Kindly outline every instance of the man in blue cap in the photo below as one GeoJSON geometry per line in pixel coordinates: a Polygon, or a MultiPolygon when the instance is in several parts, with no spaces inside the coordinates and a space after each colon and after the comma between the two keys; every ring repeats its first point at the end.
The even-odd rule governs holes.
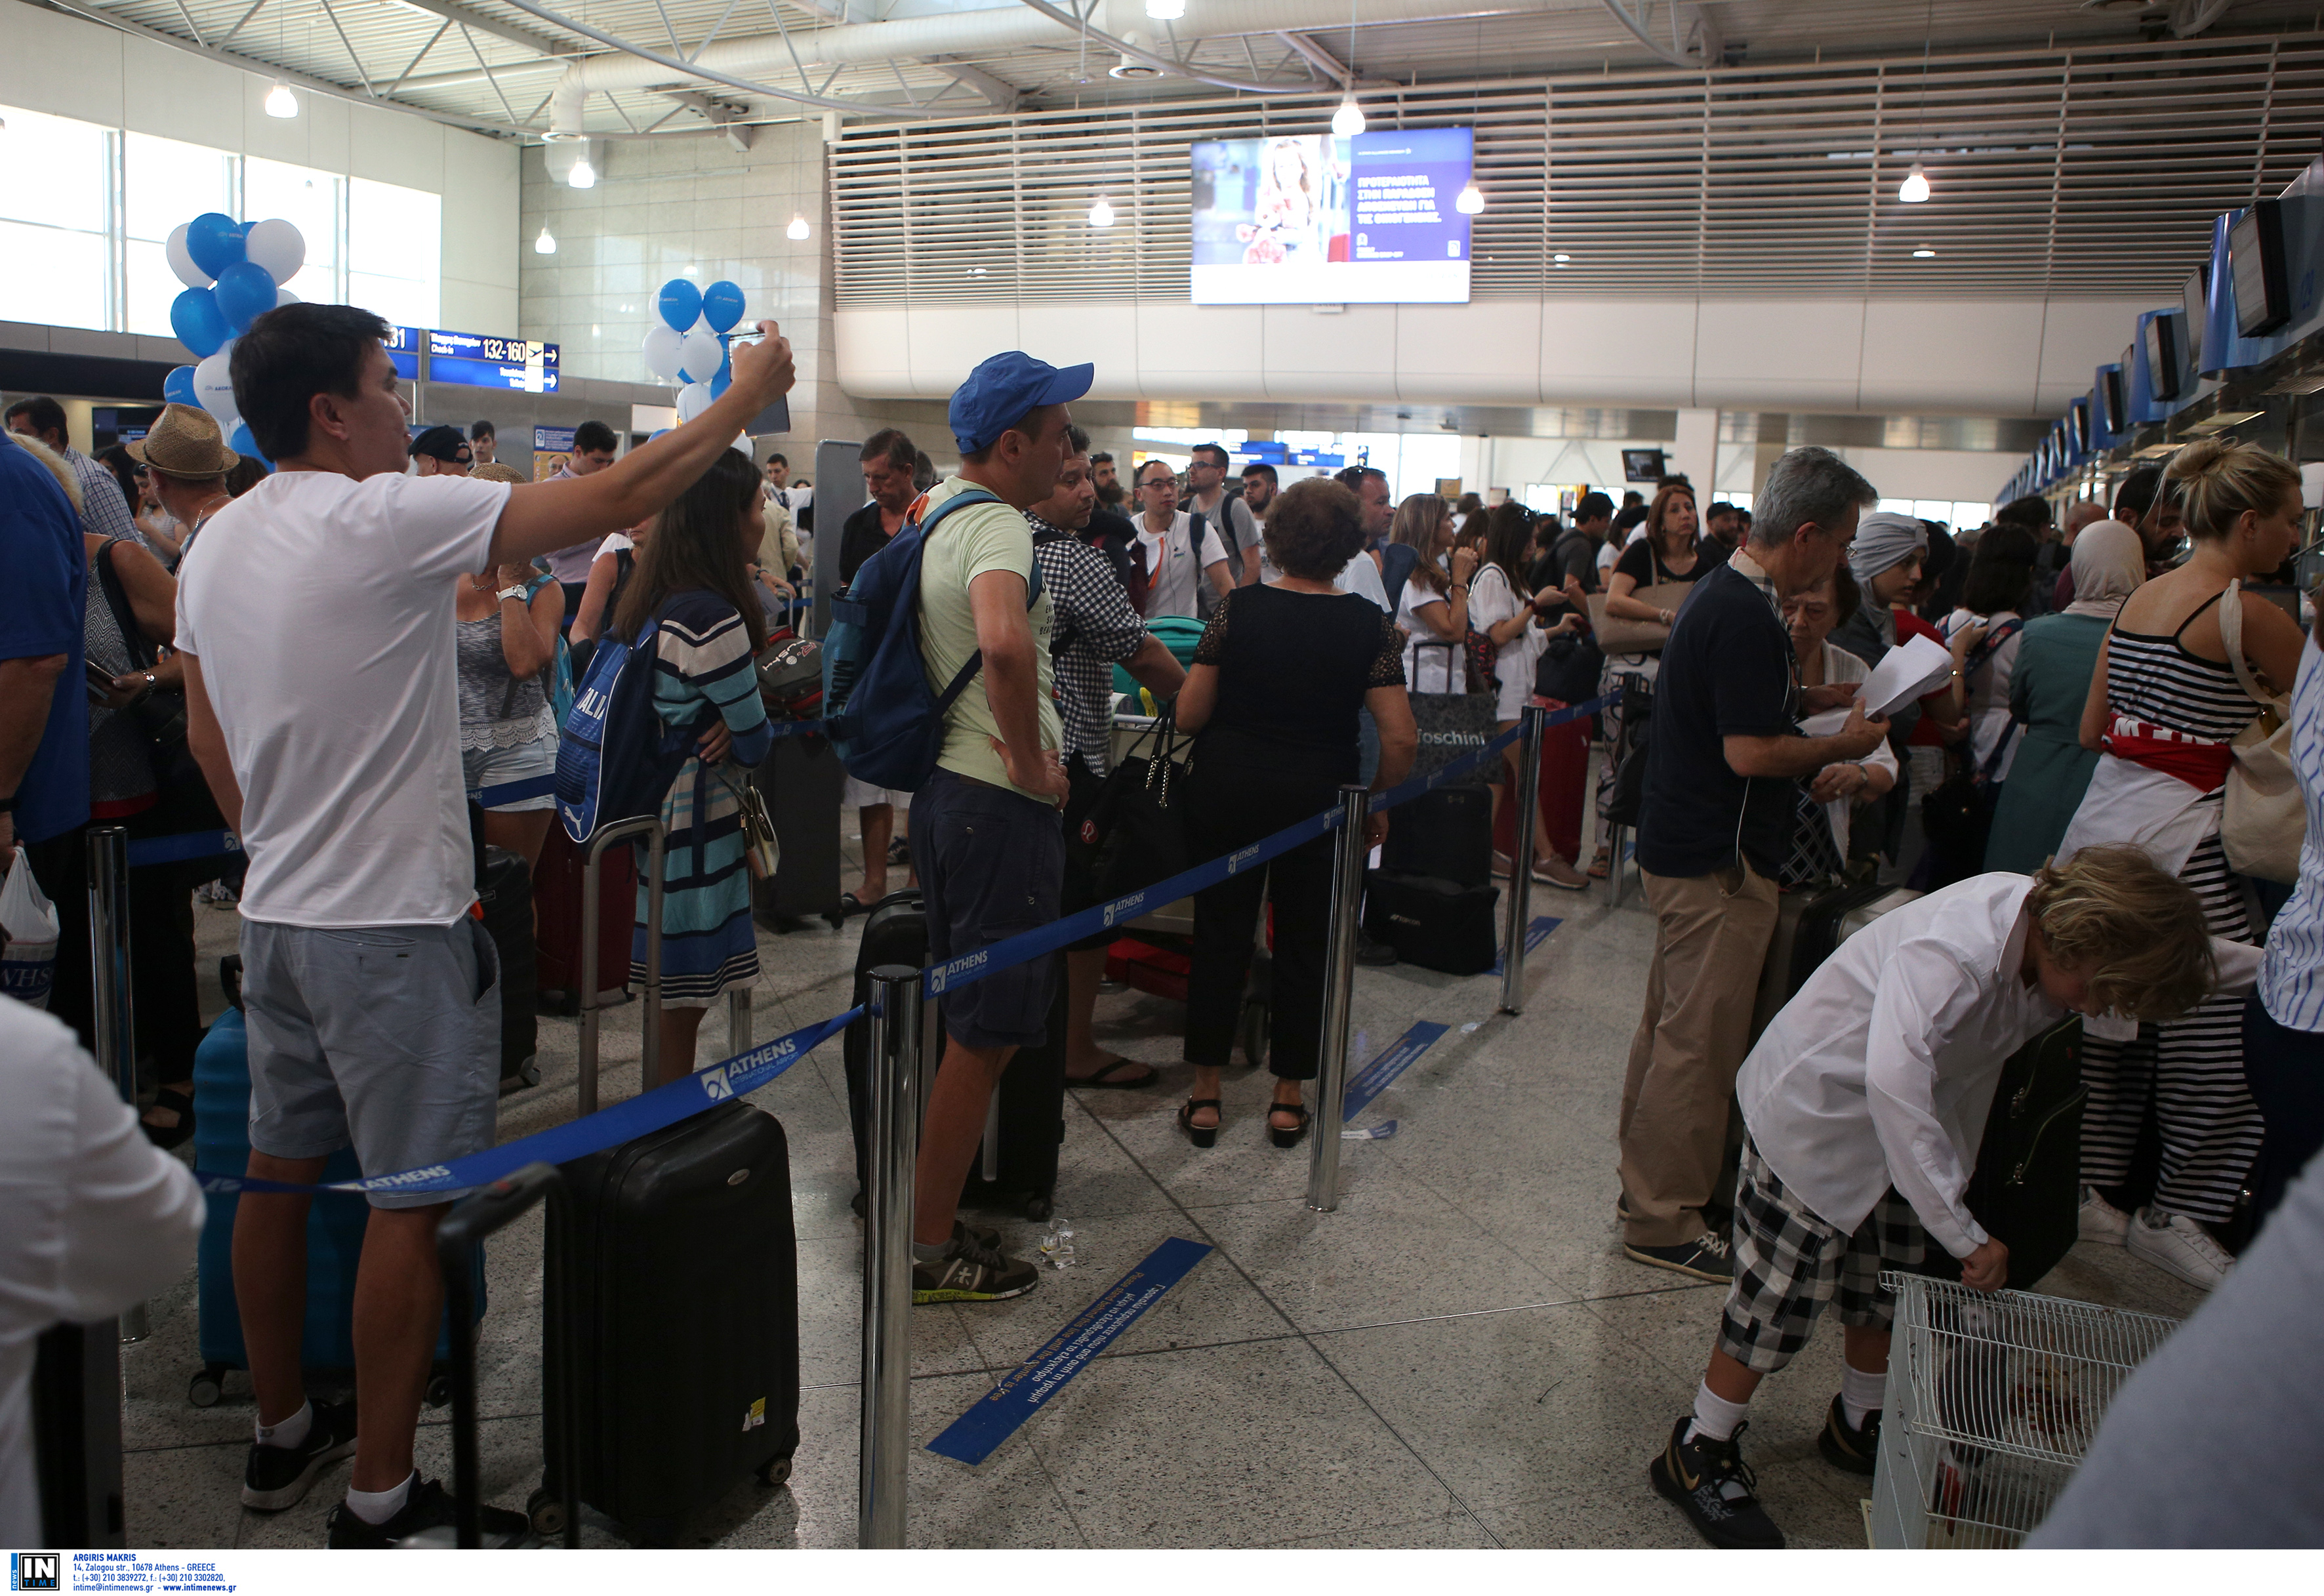
{"type": "MultiPolygon", "coordinates": [[[[1046,593],[1029,601],[1036,562],[1026,508],[1050,497],[1069,451],[1067,403],[1090,389],[1093,365],[1057,369],[1018,351],[986,359],[952,396],[948,418],[963,461],[958,474],[931,487],[908,515],[917,523],[955,494],[983,488],[1001,502],[967,505],[947,516],[924,548],[919,591],[921,647],[930,685],[940,693],[979,650],[982,670],[945,712],[945,740],[936,772],[916,794],[910,811],[911,853],[923,886],[932,963],[941,963],[1051,922],[1059,910],[1065,851],[1058,811],[1069,790],[1060,755],[1064,732],[1052,696],[1051,603],[1046,593]]],[[[982,1134],[991,1092],[1018,1048],[1045,1043],[1056,961],[1037,958],[941,996],[945,1050],[928,1103],[916,1173],[914,1301],[993,1301],[1028,1293],[1038,1280],[1031,1264],[1001,1255],[991,1232],[968,1232],[955,1218],[960,1193],[982,1134]]]]}

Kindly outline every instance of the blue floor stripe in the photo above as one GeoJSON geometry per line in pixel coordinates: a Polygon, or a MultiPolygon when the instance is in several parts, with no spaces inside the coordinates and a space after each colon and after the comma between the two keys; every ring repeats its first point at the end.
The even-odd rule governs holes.
{"type": "MultiPolygon", "coordinates": [[[[1562,923],[1562,918],[1543,916],[1535,918],[1529,924],[1526,937],[1526,951],[1531,955],[1562,923]]],[[[1498,976],[1504,971],[1503,958],[1498,958],[1488,973],[1498,976]]]]}
{"type": "Polygon", "coordinates": [[[1207,1244],[1172,1237],[1162,1243],[928,1444],[927,1450],[973,1465],[981,1464],[1048,1400],[1213,1250],[1207,1244]]]}
{"type": "Polygon", "coordinates": [[[1416,1023],[1397,1043],[1366,1066],[1348,1084],[1342,1113],[1343,1122],[1352,1121],[1451,1028],[1434,1022],[1424,1021],[1416,1023]]]}

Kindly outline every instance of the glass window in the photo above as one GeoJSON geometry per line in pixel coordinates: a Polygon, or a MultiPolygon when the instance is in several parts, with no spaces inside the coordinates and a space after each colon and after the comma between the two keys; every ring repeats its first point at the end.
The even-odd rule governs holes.
{"type": "MultiPolygon", "coordinates": [[[[253,157],[244,161],[243,216],[250,219],[282,218],[298,227],[305,242],[305,258],[301,272],[284,286],[300,298],[311,302],[337,302],[341,298],[338,277],[337,241],[341,179],[334,174],[253,157]]],[[[430,255],[429,278],[437,277],[436,260],[430,255]]],[[[436,197],[425,196],[433,205],[436,197]]]]}
{"type": "Polygon", "coordinates": [[[437,195],[357,178],[348,180],[347,301],[373,310],[393,324],[426,328],[437,326],[439,313],[441,201],[437,195]]]}
{"type": "MultiPolygon", "coordinates": [[[[106,326],[106,263],[105,234],[0,221],[0,318],[28,323],[102,329],[106,326]]],[[[15,112],[8,113],[13,133],[15,112]]]]}
{"type": "Polygon", "coordinates": [[[0,181],[0,218],[103,235],[106,226],[107,189],[106,129],[95,125],[7,107],[0,109],[5,119],[5,181],[0,181]]]}
{"type": "Polygon", "coordinates": [[[124,135],[123,158],[125,282],[124,309],[126,331],[152,336],[170,336],[170,307],[186,286],[169,267],[164,244],[170,232],[206,211],[234,215],[234,155],[208,147],[134,133],[124,135]]]}
{"type": "Polygon", "coordinates": [[[1884,498],[1879,500],[1877,508],[1880,511],[1911,516],[1916,515],[1915,502],[1910,500],[1884,498]]]}
{"type": "Polygon", "coordinates": [[[1972,530],[1982,526],[1991,519],[1991,506],[1985,502],[1954,502],[1950,522],[1954,530],[1972,530]]]}

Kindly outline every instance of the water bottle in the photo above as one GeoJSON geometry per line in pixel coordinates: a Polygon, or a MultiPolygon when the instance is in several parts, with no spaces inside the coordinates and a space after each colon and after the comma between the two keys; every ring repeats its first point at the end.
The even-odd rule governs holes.
{"type": "Polygon", "coordinates": [[[1045,1266],[1060,1270],[1075,1265],[1075,1232],[1070,1219],[1060,1216],[1054,1219],[1039,1241],[1040,1259],[1045,1266]]]}

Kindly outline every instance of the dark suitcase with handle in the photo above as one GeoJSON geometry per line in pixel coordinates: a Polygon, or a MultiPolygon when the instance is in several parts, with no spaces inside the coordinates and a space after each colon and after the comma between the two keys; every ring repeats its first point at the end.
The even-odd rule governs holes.
{"type": "Polygon", "coordinates": [[[764,799],[780,852],[774,876],[752,882],[752,911],[757,923],[777,931],[791,931],[807,918],[820,917],[836,930],[847,918],[842,904],[841,807],[845,774],[835,752],[824,737],[810,734],[779,737],[752,778],[764,799]]]}
{"type": "MultiPolygon", "coordinates": [[[[568,1309],[547,1317],[546,1362],[564,1370],[575,1394],[571,1436],[557,1407],[548,1407],[548,1456],[575,1458],[572,1493],[650,1542],[668,1543],[690,1516],[721,1499],[751,1474],[770,1486],[787,1480],[799,1435],[798,1271],[787,1139],[775,1117],[744,1102],[726,1102],[687,1121],[561,1166],[572,1200],[563,1218],[552,1210],[546,1251],[548,1300],[568,1309]]],[[[544,1487],[562,1493],[561,1477],[544,1487]]]]}
{"type": "Polygon", "coordinates": [[[1407,875],[1448,881],[1464,888],[1482,888],[1492,881],[1492,854],[1495,844],[1491,789],[1486,787],[1454,785],[1423,793],[1393,811],[1381,853],[1382,868],[1407,875]]]}
{"type": "Polygon", "coordinates": [[[501,1090],[505,1093],[538,1084],[540,1076],[537,1060],[538,1036],[537,963],[530,872],[522,855],[512,850],[487,846],[477,888],[483,921],[498,954],[502,998],[501,1090]]]}
{"type": "MultiPolygon", "coordinates": [[[[538,1005],[557,1014],[577,1014],[581,971],[581,946],[585,851],[567,835],[560,824],[551,824],[532,886],[538,928],[536,978],[538,1005]]],[[[618,843],[607,847],[600,863],[597,983],[601,1004],[617,1004],[625,999],[636,914],[637,854],[631,844],[618,843]]]]}

